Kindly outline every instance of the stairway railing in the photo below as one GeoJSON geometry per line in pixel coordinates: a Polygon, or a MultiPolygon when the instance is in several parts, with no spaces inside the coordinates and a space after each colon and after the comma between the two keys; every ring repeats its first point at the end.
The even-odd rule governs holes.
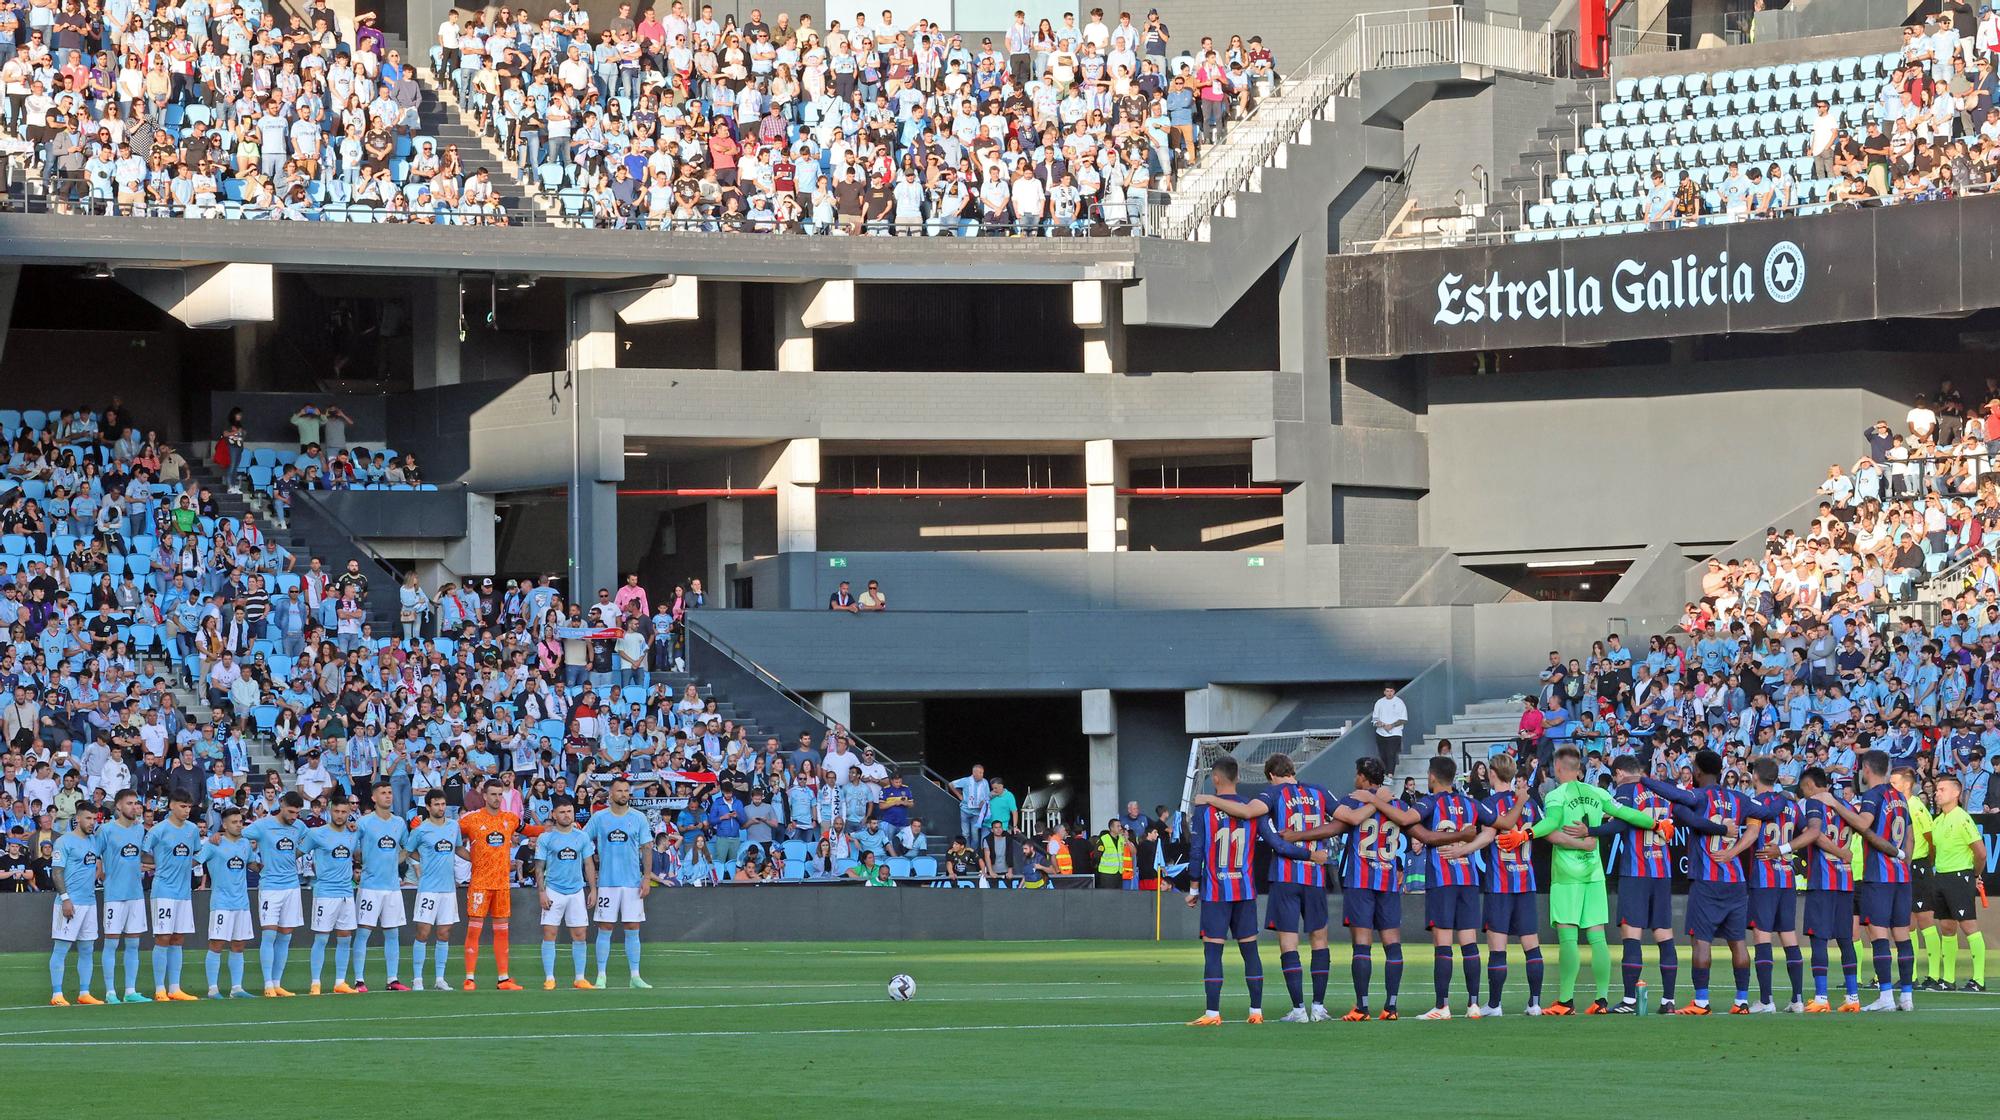
{"type": "Polygon", "coordinates": [[[1542,76],[1552,72],[1548,33],[1466,16],[1456,5],[1359,14],[1303,62],[1285,72],[1282,87],[1242,121],[1232,125],[1223,142],[1188,173],[1166,209],[1156,233],[1169,238],[1198,241],[1206,224],[1234,194],[1250,187],[1256,176],[1337,96],[1352,96],[1358,76],[1367,71],[1462,63],[1542,76]]]}

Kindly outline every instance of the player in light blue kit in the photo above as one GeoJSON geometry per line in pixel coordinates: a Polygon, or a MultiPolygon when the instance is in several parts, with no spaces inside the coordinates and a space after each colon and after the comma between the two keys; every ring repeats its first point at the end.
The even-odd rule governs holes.
{"type": "Polygon", "coordinates": [[[256,997],[242,987],[245,950],[253,932],[247,874],[256,854],[253,844],[244,835],[243,811],[231,806],[221,812],[218,831],[200,847],[196,860],[205,870],[210,891],[209,946],[206,962],[209,999],[256,997]],[[219,989],[222,956],[227,951],[231,985],[226,998],[219,989]]]}
{"type": "Polygon", "coordinates": [[[566,795],[555,798],[551,812],[551,825],[537,836],[536,859],[539,869],[542,936],[541,952],[545,975],[543,990],[555,989],[556,943],[558,925],[569,927],[575,977],[572,987],[590,990],[594,985],[586,979],[588,914],[598,881],[592,859],[596,847],[586,832],[575,827],[575,801],[566,795]]]}
{"type": "Polygon", "coordinates": [[[357,989],[347,984],[353,935],[357,925],[355,903],[355,872],[359,838],[351,822],[352,800],[344,791],[336,788],[328,794],[329,823],[308,831],[302,850],[312,855],[315,870],[311,926],[315,937],[310,954],[311,981],[308,994],[315,996],[323,994],[320,977],[329,937],[334,943],[334,981],[332,991],[336,994],[359,994],[357,989]]]}
{"type": "Polygon", "coordinates": [[[137,792],[125,788],[114,796],[112,819],[100,826],[95,837],[104,880],[103,967],[108,1002],[118,998],[118,965],[121,955],[125,966],[124,1003],[152,1002],[138,992],[140,941],[147,928],[142,859],[146,831],[137,792]]]}
{"type": "Polygon", "coordinates": [[[373,811],[361,817],[357,823],[361,856],[361,879],[357,895],[358,932],[354,971],[357,990],[366,992],[365,980],[371,931],[380,928],[384,936],[386,989],[393,992],[410,990],[400,981],[401,933],[407,919],[401,887],[399,866],[408,826],[393,812],[393,791],[387,782],[376,783],[371,792],[373,811]]]}
{"type": "Polygon", "coordinates": [[[645,917],[643,900],[650,891],[650,882],[644,873],[644,852],[654,835],[651,823],[644,813],[631,807],[631,787],[628,778],[614,778],[609,788],[610,808],[591,815],[585,830],[595,847],[597,863],[597,900],[592,914],[598,926],[596,988],[605,987],[613,923],[624,923],[624,946],[629,965],[631,987],[644,989],[652,986],[640,977],[641,952],[639,928],[645,917]]]}
{"type": "Polygon", "coordinates": [[[445,794],[435,788],[424,796],[426,815],[403,839],[403,849],[415,858],[419,867],[414,924],[412,989],[425,991],[424,975],[427,949],[435,930],[435,989],[442,991],[452,991],[445,978],[451,928],[459,920],[456,889],[456,861],[459,855],[461,835],[455,823],[447,819],[445,794]]]}
{"type": "Polygon", "coordinates": [[[303,797],[294,790],[281,796],[277,812],[253,822],[243,833],[255,847],[255,864],[259,872],[258,915],[261,930],[260,957],[265,997],[288,997],[294,994],[281,987],[293,932],[303,921],[298,860],[307,830],[297,819],[304,805],[303,797]]]}
{"type": "Polygon", "coordinates": [[[51,1006],[70,1006],[63,992],[66,962],[71,950],[81,945],[77,958],[79,1005],[99,1005],[105,1003],[90,992],[94,970],[94,943],[98,939],[97,880],[99,861],[98,844],[94,834],[98,827],[97,814],[89,804],[81,804],[74,813],[73,829],[59,837],[54,845],[51,863],[53,886],[58,895],[52,918],[52,951],[50,959],[51,1006]]]}
{"type": "Polygon", "coordinates": [[[181,982],[185,937],[193,933],[192,868],[203,841],[200,827],[191,822],[192,800],[188,794],[178,790],[170,796],[168,816],[147,833],[141,847],[145,864],[153,873],[152,928],[154,939],[152,964],[155,981],[154,1002],[193,1001],[199,998],[183,991],[181,982]]]}

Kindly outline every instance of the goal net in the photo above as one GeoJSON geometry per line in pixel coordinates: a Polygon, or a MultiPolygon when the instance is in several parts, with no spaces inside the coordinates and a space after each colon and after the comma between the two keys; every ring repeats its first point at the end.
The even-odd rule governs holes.
{"type": "Polygon", "coordinates": [[[1210,767],[1223,755],[1233,756],[1238,763],[1242,782],[1261,783],[1263,779],[1263,763],[1270,755],[1281,753],[1288,755],[1296,767],[1301,767],[1309,760],[1346,734],[1346,729],[1319,729],[1286,733],[1201,737],[1192,739],[1180,808],[1184,814],[1191,808],[1192,799],[1210,767]]]}

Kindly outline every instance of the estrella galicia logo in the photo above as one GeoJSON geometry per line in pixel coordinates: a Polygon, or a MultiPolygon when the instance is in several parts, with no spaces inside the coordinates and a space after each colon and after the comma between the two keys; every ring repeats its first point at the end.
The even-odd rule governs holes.
{"type": "Polygon", "coordinates": [[[1763,270],[1763,283],[1767,293],[1773,301],[1782,304],[1792,302],[1802,291],[1805,280],[1805,262],[1803,252],[1794,242],[1787,240],[1773,245],[1766,257],[1763,270]]]}

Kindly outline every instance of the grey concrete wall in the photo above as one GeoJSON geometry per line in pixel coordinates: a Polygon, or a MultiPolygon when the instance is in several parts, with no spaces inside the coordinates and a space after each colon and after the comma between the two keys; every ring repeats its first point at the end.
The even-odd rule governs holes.
{"type": "Polygon", "coordinates": [[[1101,609],[1156,610],[1195,606],[1232,608],[1328,605],[1339,601],[1341,559],[1338,547],[1316,545],[1297,558],[1280,550],[1250,553],[1168,552],[849,552],[787,553],[733,565],[733,578],[751,578],[758,612],[781,608],[821,612],[842,579],[861,589],[869,579],[879,579],[894,611],[1064,611],[1101,609]]]}
{"type": "Polygon", "coordinates": [[[1134,692],[1115,695],[1118,738],[1118,786],[1121,812],[1125,800],[1138,800],[1143,812],[1150,814],[1156,804],[1179,805],[1191,736],[1185,730],[1185,702],[1183,692],[1134,692]]]}
{"type": "Polygon", "coordinates": [[[1429,383],[1430,481],[1426,543],[1462,552],[1644,545],[1656,541],[1727,541],[1761,527],[1811,493],[1833,461],[1849,466],[1865,449],[1859,434],[1877,417],[1899,423],[1911,397],[1955,370],[1932,355],[1849,353],[1800,358],[1582,371],[1509,373],[1478,377],[1434,377],[1429,383]]]}
{"type": "Polygon", "coordinates": [[[1418,153],[1411,181],[1411,199],[1420,207],[1441,206],[1460,201],[1475,203],[1482,199],[1482,189],[1472,173],[1475,166],[1484,167],[1487,183],[1494,184],[1515,164],[1537,129],[1552,122],[1556,105],[1573,85],[1565,79],[1537,79],[1503,73],[1489,86],[1451,90],[1422,106],[1404,125],[1407,149],[1418,153]]]}
{"type": "Polygon", "coordinates": [[[368,539],[385,538],[415,539],[462,538],[467,530],[466,494],[461,488],[453,487],[434,491],[382,492],[351,491],[316,493],[312,496],[356,536],[368,539]]]}

